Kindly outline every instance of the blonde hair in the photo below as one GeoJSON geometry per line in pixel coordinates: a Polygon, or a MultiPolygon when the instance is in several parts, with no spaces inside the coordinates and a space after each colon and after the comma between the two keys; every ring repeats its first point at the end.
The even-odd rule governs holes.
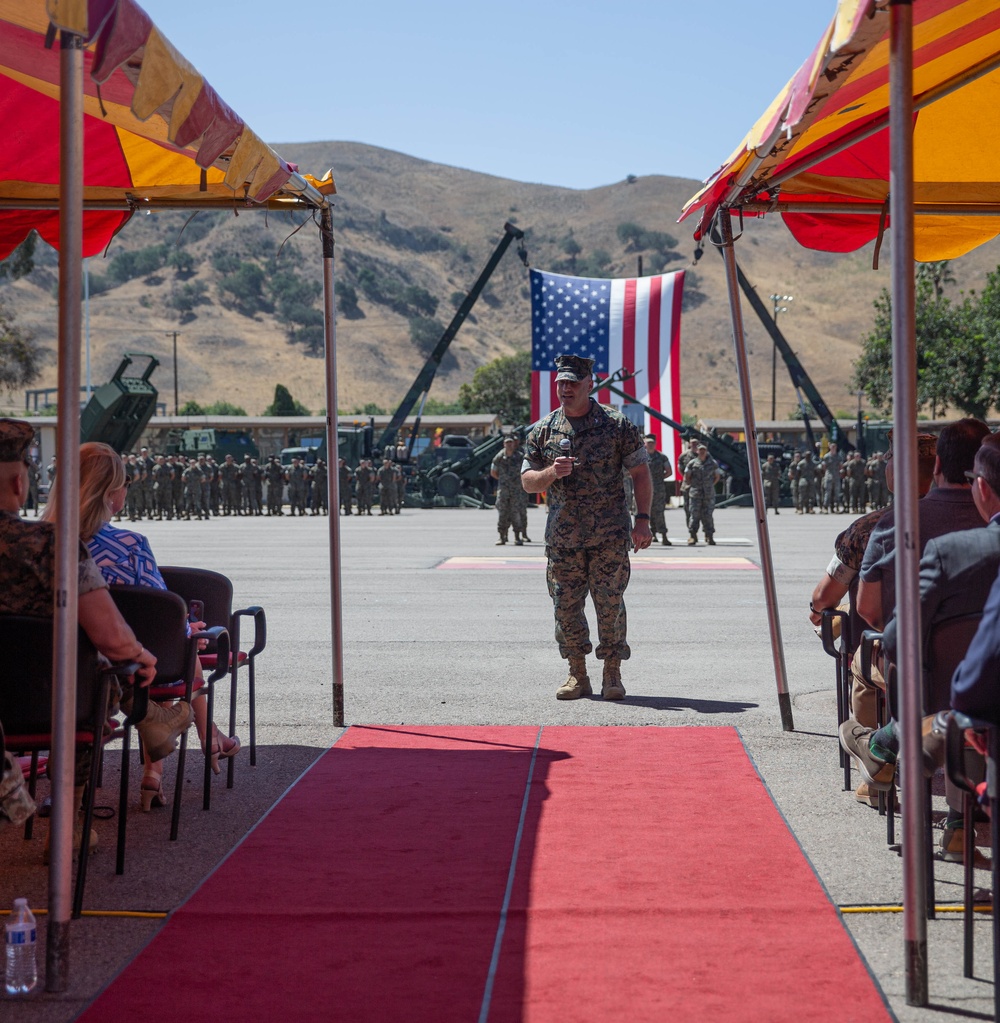
{"type": "MultiPolygon", "coordinates": [[[[127,478],[125,466],[121,456],[109,445],[98,442],[88,442],[80,446],[80,486],[79,491],[80,513],[80,536],[86,540],[93,536],[112,516],[110,493],[124,486],[127,478]]],[[[57,514],[59,494],[59,475],[56,475],[42,518],[53,521],[57,514]]]]}

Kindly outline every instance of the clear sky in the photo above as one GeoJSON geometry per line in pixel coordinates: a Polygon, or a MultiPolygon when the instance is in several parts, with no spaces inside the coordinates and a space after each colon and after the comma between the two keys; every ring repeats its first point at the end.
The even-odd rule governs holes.
{"type": "MultiPolygon", "coordinates": [[[[587,188],[650,173],[705,179],[728,157],[757,117],[810,53],[835,11],[835,0],[775,0],[756,8],[742,0],[634,0],[629,4],[583,0],[507,0],[498,4],[452,0],[366,0],[336,4],[250,0],[139,0],[163,32],[260,136],[281,152],[280,142],[359,141],[439,162],[524,181],[587,188]]],[[[327,168],[302,167],[320,174],[327,168]]]]}

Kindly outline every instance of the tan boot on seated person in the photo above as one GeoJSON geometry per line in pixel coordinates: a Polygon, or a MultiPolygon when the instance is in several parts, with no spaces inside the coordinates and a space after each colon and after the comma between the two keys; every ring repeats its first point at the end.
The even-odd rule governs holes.
{"type": "Polygon", "coordinates": [[[146,715],[135,727],[142,740],[146,755],[151,762],[156,762],[166,757],[176,749],[177,740],[190,726],[194,720],[194,713],[189,703],[180,700],[168,706],[150,701],[146,715]]]}

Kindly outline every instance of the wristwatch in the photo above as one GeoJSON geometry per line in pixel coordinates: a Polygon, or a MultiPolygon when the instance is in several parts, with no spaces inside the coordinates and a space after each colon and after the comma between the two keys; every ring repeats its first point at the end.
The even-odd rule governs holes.
{"type": "Polygon", "coordinates": [[[636,520],[642,519],[649,520],[650,518],[649,514],[643,513],[638,513],[634,516],[636,520]]]}

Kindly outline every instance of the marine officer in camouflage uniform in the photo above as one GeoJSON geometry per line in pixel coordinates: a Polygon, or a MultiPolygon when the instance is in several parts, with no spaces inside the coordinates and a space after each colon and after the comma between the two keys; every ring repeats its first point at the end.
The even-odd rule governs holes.
{"type": "Polygon", "coordinates": [[[297,457],[293,457],[292,465],[287,474],[288,486],[288,495],[291,515],[299,514],[301,516],[306,514],[305,506],[308,482],[308,467],[297,457]]]}
{"type": "Polygon", "coordinates": [[[800,512],[806,514],[813,514],[815,502],[815,493],[817,478],[817,466],[813,459],[811,451],[806,450],[802,458],[797,465],[797,469],[799,481],[798,486],[798,499],[800,512]]]}
{"type": "Polygon", "coordinates": [[[649,511],[652,487],[646,450],[639,429],[620,413],[591,399],[593,359],[563,354],[556,359],[556,392],[561,406],[534,425],[527,439],[521,481],[526,493],[547,492],[548,514],[545,533],[548,589],[553,601],[559,654],[569,662],[569,676],[556,692],[557,699],[576,699],[592,693],[585,660],[592,648],[585,610],[586,597],[589,592],[597,614],[599,641],[596,654],[604,662],[602,695],[605,700],[620,700],[626,696],[619,665],[630,656],[623,596],[630,576],[629,545],[637,551],[650,546],[649,511]],[[633,481],[638,510],[634,527],[625,505],[622,468],[627,469],[633,481]]]}
{"type": "Polygon", "coordinates": [[[326,464],[322,458],[317,460],[312,472],[313,481],[311,506],[313,515],[329,514],[329,495],[328,472],[326,464]]]}
{"type": "Polygon", "coordinates": [[[395,498],[394,469],[393,464],[390,458],[384,456],[382,466],[377,473],[379,489],[380,515],[388,515],[393,513],[395,498]]]}
{"type": "Polygon", "coordinates": [[[823,491],[822,510],[831,514],[840,510],[843,502],[841,472],[843,465],[843,456],[839,451],[836,443],[831,443],[829,450],[821,461],[823,491]]]}
{"type": "Polygon", "coordinates": [[[652,493],[650,513],[651,531],[654,540],[660,535],[664,546],[672,546],[667,534],[667,528],[665,520],[665,511],[667,500],[666,480],[672,475],[672,466],[669,458],[656,448],[656,438],[654,434],[647,434],[644,439],[647,453],[652,484],[652,493]]]}
{"type": "Polygon", "coordinates": [[[762,478],[764,486],[765,508],[773,508],[776,515],[779,514],[780,492],[780,485],[782,473],[781,466],[777,462],[773,454],[768,456],[761,468],[762,478]]]}
{"type": "Polygon", "coordinates": [[[240,469],[231,454],[227,454],[219,470],[222,487],[222,509],[224,515],[237,514],[242,514],[241,506],[242,502],[241,487],[240,483],[241,477],[240,469]]]}
{"type": "Polygon", "coordinates": [[[241,474],[241,478],[243,486],[243,504],[246,514],[255,516],[261,514],[257,486],[261,472],[256,462],[250,454],[245,454],[241,474]]]}
{"type": "Polygon", "coordinates": [[[359,515],[363,514],[372,515],[373,494],[376,475],[369,459],[362,459],[355,473],[356,490],[359,515]]]}
{"type": "Polygon", "coordinates": [[[714,535],[714,519],[715,485],[721,475],[718,463],[709,455],[707,447],[701,443],[697,449],[697,457],[688,462],[685,472],[685,482],[688,486],[689,502],[688,530],[690,534],[688,546],[696,546],[699,527],[703,530],[706,544],[715,546],[714,535]]]}
{"type": "Polygon", "coordinates": [[[202,488],[203,476],[197,460],[191,457],[181,474],[184,487],[184,517],[190,519],[208,519],[208,510],[203,508],[202,499],[202,488]]]}
{"type": "Polygon", "coordinates": [[[269,457],[265,473],[267,484],[267,515],[283,515],[283,493],[286,480],[286,474],[277,456],[273,455],[269,457]]]}
{"type": "Polygon", "coordinates": [[[491,465],[490,476],[497,481],[496,500],[499,539],[495,545],[503,545],[507,543],[509,529],[514,526],[514,545],[523,545],[523,535],[526,530],[526,516],[527,496],[521,483],[521,459],[517,449],[517,438],[513,436],[506,436],[503,442],[503,449],[494,456],[491,465]]]}
{"type": "MultiPolygon", "coordinates": [[[[340,511],[346,515],[352,514],[352,497],[351,488],[353,475],[344,458],[338,458],[338,478],[340,511]]],[[[317,513],[314,505],[314,514],[317,513]]]]}

